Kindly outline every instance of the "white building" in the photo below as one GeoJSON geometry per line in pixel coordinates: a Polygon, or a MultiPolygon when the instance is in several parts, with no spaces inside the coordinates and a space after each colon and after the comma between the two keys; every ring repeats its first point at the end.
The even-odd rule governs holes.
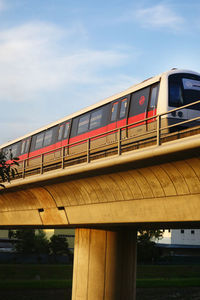
{"type": "Polygon", "coordinates": [[[184,245],[200,245],[200,229],[176,229],[171,230],[171,244],[184,245]]]}

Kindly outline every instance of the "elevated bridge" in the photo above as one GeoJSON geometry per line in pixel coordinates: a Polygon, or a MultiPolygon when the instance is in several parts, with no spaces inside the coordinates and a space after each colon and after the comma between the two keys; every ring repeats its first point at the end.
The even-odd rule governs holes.
{"type": "Polygon", "coordinates": [[[130,144],[124,143],[123,139],[100,151],[91,153],[88,148],[86,152],[82,152],[71,157],[65,157],[44,163],[44,154],[42,154],[38,164],[26,168],[22,166],[16,179],[6,184],[6,189],[0,189],[0,226],[38,226],[42,227],[69,226],[81,226],[96,225],[101,226],[119,224],[133,224],[147,223],[147,226],[154,223],[162,223],[169,227],[169,222],[186,222],[193,223],[199,221],[200,210],[198,210],[200,191],[200,165],[199,154],[200,141],[199,126],[176,133],[167,134],[161,139],[154,137],[147,139],[131,140],[130,144]]]}
{"type": "Polygon", "coordinates": [[[6,185],[6,189],[0,190],[0,227],[4,228],[26,226],[46,228],[65,227],[71,227],[76,228],[73,286],[73,300],[104,300],[135,299],[136,255],[136,229],[143,227],[165,228],[188,227],[199,227],[200,215],[200,130],[199,126],[177,132],[162,134],[158,125],[157,134],[146,138],[133,138],[128,141],[122,137],[125,132],[121,129],[115,130],[116,140],[110,145],[96,151],[90,147],[91,139],[86,140],[87,149],[80,153],[76,153],[71,156],[63,155],[59,160],[47,161],[43,153],[35,165],[23,162],[19,171],[19,177],[6,185]]]}

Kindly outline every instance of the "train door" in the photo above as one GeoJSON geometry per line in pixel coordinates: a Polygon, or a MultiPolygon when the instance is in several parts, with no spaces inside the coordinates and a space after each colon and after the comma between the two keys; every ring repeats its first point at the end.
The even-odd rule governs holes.
{"type": "Polygon", "coordinates": [[[29,138],[25,139],[22,141],[21,150],[21,155],[26,155],[24,156],[28,157],[28,153],[30,148],[30,144],[31,138],[30,136],[29,138]]]}
{"type": "MultiPolygon", "coordinates": [[[[110,122],[108,126],[107,127],[107,131],[109,131],[115,129],[120,128],[126,125],[127,123],[128,102],[128,100],[129,96],[127,96],[125,97],[120,99],[112,103],[111,106],[110,122]]],[[[116,142],[118,139],[118,135],[117,137],[118,131],[115,131],[110,134],[108,134],[107,138],[107,142],[116,142]]],[[[121,137],[124,138],[126,137],[126,127],[123,131],[122,129],[121,137]]]]}
{"type": "Polygon", "coordinates": [[[128,99],[127,97],[125,98],[120,101],[119,110],[119,117],[117,122],[117,126],[118,128],[126,125],[127,121],[127,111],[128,103],[128,99]]]}
{"type": "MultiPolygon", "coordinates": [[[[146,118],[150,118],[154,116],[156,116],[157,112],[157,103],[158,99],[159,83],[152,85],[150,89],[150,93],[148,105],[147,110],[146,118]]],[[[146,127],[148,131],[151,131],[156,129],[156,118],[152,118],[152,119],[146,121],[146,127]]]]}
{"type": "Polygon", "coordinates": [[[60,146],[64,146],[68,144],[69,134],[70,125],[70,121],[66,121],[68,122],[65,122],[59,125],[58,134],[58,141],[60,144],[60,146]]]}
{"type": "Polygon", "coordinates": [[[26,161],[26,165],[28,165],[28,160],[27,160],[29,156],[30,148],[31,141],[31,137],[29,137],[23,140],[22,141],[21,148],[20,159],[21,163],[20,161],[19,163],[22,168],[23,162],[24,161],[26,161]]]}
{"type": "Polygon", "coordinates": [[[131,97],[129,113],[128,124],[134,124],[129,127],[128,128],[128,136],[132,136],[141,134],[146,131],[146,121],[145,121],[147,113],[149,95],[150,91],[150,87],[147,87],[132,93],[131,97]]]}
{"type": "Polygon", "coordinates": [[[117,131],[112,131],[112,130],[116,129],[117,127],[117,123],[119,107],[120,101],[118,100],[112,103],[111,104],[111,108],[110,121],[108,125],[107,126],[107,132],[111,131],[113,132],[109,133],[108,134],[106,138],[106,142],[109,143],[113,143],[117,141],[117,131]]]}
{"type": "MultiPolygon", "coordinates": [[[[128,107],[129,95],[128,96],[120,100],[119,113],[117,124],[117,128],[119,128],[127,125],[127,119],[128,107]]],[[[127,128],[125,127],[126,128],[122,128],[121,133],[121,137],[122,139],[127,138],[127,128]]]]}
{"type": "Polygon", "coordinates": [[[62,149],[61,147],[68,145],[69,141],[69,133],[70,129],[71,121],[66,121],[68,122],[65,122],[61,124],[59,124],[58,133],[58,137],[57,148],[59,148],[56,152],[55,156],[61,157],[62,155],[62,149]]]}

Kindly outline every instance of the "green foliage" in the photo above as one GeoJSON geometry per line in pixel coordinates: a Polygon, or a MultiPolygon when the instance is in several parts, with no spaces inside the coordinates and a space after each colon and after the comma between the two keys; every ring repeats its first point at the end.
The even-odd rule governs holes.
{"type": "MultiPolygon", "coordinates": [[[[16,166],[18,166],[19,165],[18,160],[20,160],[16,157],[13,157],[12,152],[6,153],[4,151],[0,150],[0,177],[2,182],[10,182],[12,178],[14,178],[17,173],[18,175],[18,172],[16,166]]],[[[2,183],[1,184],[0,182],[0,187],[6,188],[5,187],[2,183]]]]}
{"type": "Polygon", "coordinates": [[[15,248],[17,252],[27,254],[35,253],[37,254],[48,253],[49,251],[49,243],[43,230],[39,230],[35,231],[34,229],[21,229],[19,230],[9,231],[9,237],[15,239],[15,248]]]}
{"type": "Polygon", "coordinates": [[[36,231],[35,234],[34,242],[35,246],[35,252],[38,254],[45,253],[43,254],[48,254],[49,252],[49,242],[44,231],[40,229],[36,231]]]}
{"type": "Polygon", "coordinates": [[[54,255],[63,255],[70,254],[69,250],[68,245],[67,239],[64,237],[59,236],[55,235],[53,235],[50,239],[50,245],[49,243],[50,253],[52,253],[54,255]]]}
{"type": "Polygon", "coordinates": [[[160,230],[140,230],[139,232],[138,230],[137,241],[137,256],[138,262],[144,263],[151,262],[155,262],[159,256],[159,250],[155,245],[155,240],[159,240],[162,236],[162,231],[160,230]]]}
{"type": "Polygon", "coordinates": [[[49,242],[44,231],[40,229],[39,230],[29,229],[20,229],[18,230],[10,230],[9,233],[9,238],[13,238],[15,241],[15,248],[18,253],[30,254],[34,254],[33,253],[38,255],[38,257],[42,254],[51,254],[55,256],[58,255],[67,255],[71,256],[71,254],[68,247],[68,243],[66,238],[55,235],[52,236],[49,242]]]}
{"type": "Polygon", "coordinates": [[[158,240],[163,237],[162,236],[163,232],[160,230],[139,230],[138,233],[137,238],[137,242],[140,243],[145,243],[145,242],[158,240]]]}

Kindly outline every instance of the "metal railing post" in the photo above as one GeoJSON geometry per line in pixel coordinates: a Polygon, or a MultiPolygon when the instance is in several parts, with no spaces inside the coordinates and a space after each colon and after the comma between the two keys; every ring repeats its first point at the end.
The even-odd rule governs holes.
{"type": "Polygon", "coordinates": [[[121,128],[119,128],[118,131],[118,155],[121,155],[121,128]]]}
{"type": "Polygon", "coordinates": [[[23,163],[23,167],[22,178],[25,178],[26,164],[26,160],[24,160],[23,163]]]}
{"type": "Polygon", "coordinates": [[[43,170],[44,158],[44,152],[41,156],[41,163],[40,174],[43,174],[43,170]]]}
{"type": "Polygon", "coordinates": [[[91,162],[90,161],[90,137],[87,141],[87,163],[91,162]]]}
{"type": "Polygon", "coordinates": [[[65,147],[63,147],[62,150],[62,169],[64,169],[64,165],[65,153],[65,147]]]}
{"type": "Polygon", "coordinates": [[[157,117],[157,145],[158,147],[161,143],[161,137],[160,136],[161,130],[160,126],[161,128],[161,117],[159,114],[157,117]]]}

